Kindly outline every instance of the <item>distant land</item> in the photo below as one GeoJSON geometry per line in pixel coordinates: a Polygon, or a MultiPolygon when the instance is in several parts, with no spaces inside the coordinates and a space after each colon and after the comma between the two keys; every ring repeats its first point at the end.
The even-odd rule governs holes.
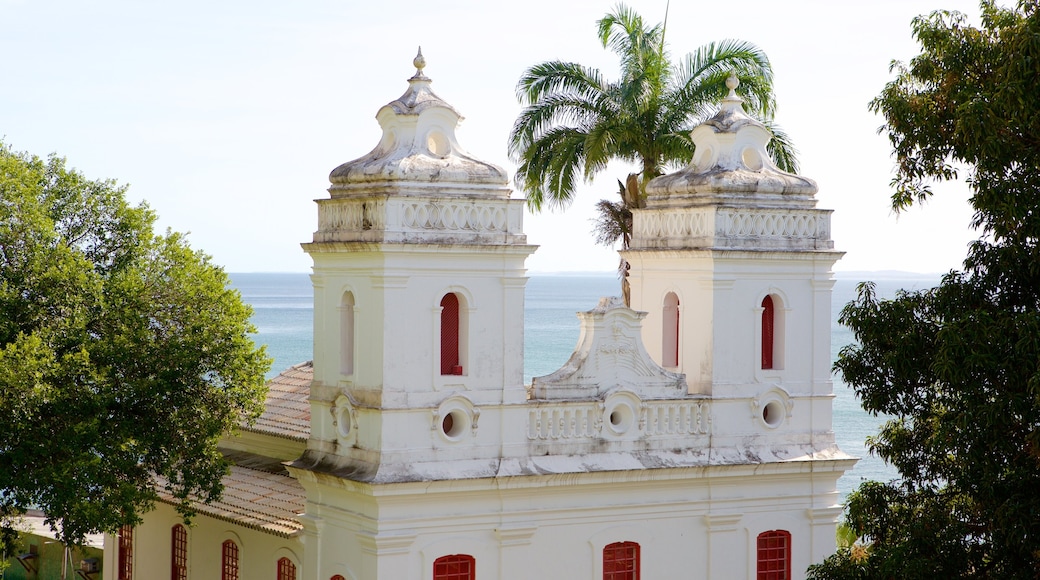
{"type": "Polygon", "coordinates": [[[930,273],[910,272],[891,270],[884,270],[880,271],[834,271],[835,279],[847,280],[868,281],[874,281],[883,280],[888,281],[911,280],[915,281],[928,280],[935,280],[937,283],[945,273],[930,273]]]}

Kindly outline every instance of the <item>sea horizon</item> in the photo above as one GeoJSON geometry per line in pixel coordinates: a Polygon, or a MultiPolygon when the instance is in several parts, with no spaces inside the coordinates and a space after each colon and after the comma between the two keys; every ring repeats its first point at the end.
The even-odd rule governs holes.
{"type": "MultiPolygon", "coordinates": [[[[887,280],[898,280],[903,279],[916,280],[923,278],[938,278],[944,275],[949,271],[935,272],[922,272],[898,270],[836,270],[832,273],[839,279],[846,279],[860,277],[866,275],[871,275],[887,280]]],[[[529,276],[604,277],[617,277],[616,271],[594,270],[585,271],[577,270],[549,271],[533,270],[525,273],[529,276]]],[[[249,275],[253,274],[268,275],[309,275],[313,272],[308,270],[264,271],[238,271],[224,270],[230,276],[242,274],[249,275]]]]}

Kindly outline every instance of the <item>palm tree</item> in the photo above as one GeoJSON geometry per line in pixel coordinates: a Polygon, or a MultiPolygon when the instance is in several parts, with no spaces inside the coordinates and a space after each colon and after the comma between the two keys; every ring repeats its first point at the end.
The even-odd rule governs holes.
{"type": "Polygon", "coordinates": [[[631,227],[631,209],[645,207],[645,184],[670,168],[688,164],[695,148],[689,135],[695,124],[716,114],[718,103],[727,95],[726,78],[735,73],[742,89],[745,110],[765,123],[775,133],[768,149],[779,167],[793,173],[797,171],[795,152],[786,135],[771,123],[775,108],[771,66],[764,52],[749,42],[729,40],[704,45],[673,64],[665,47],[665,23],[648,28],[640,15],[621,3],[597,23],[600,42],[621,58],[620,80],[610,82],[596,69],[561,61],[543,62],[524,71],[516,91],[524,108],[510,133],[509,152],[518,167],[515,180],[532,210],[565,207],[572,201],[579,176],[588,183],[614,159],[633,163],[640,169],[619,183],[620,201],[601,200],[597,207],[600,213],[595,228],[597,242],[612,246],[619,238],[627,249],[631,227]]]}

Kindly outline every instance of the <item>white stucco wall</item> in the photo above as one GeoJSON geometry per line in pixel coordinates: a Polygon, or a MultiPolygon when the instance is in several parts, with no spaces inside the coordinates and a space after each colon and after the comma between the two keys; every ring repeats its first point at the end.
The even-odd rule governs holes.
{"type": "Polygon", "coordinates": [[[839,513],[830,494],[819,494],[819,489],[831,489],[844,467],[806,463],[679,470],[533,476],[492,480],[429,482],[372,487],[345,482],[313,481],[303,483],[311,497],[309,515],[320,523],[322,554],[309,562],[323,579],[346,566],[346,578],[431,580],[433,561],[442,556],[461,553],[475,556],[478,577],[503,579],[556,578],[596,579],[602,577],[602,549],[611,542],[634,541],[641,545],[641,578],[689,577],[719,579],[755,578],[755,538],[763,531],[781,529],[791,532],[793,578],[803,578],[806,567],[834,550],[834,522],[839,513]]]}
{"type": "MultiPolygon", "coordinates": [[[[194,580],[217,580],[221,579],[222,543],[229,539],[235,541],[239,549],[239,578],[243,580],[275,578],[279,558],[287,557],[297,565],[297,579],[302,580],[308,577],[303,566],[303,546],[298,538],[285,538],[200,514],[187,526],[188,556],[188,578],[194,580]]],[[[172,527],[183,521],[171,505],[158,503],[155,509],[145,515],[143,523],[134,528],[133,545],[133,578],[143,580],[156,580],[170,577],[172,564],[172,527]]],[[[117,542],[116,537],[105,535],[103,580],[117,580],[117,542]]]]}

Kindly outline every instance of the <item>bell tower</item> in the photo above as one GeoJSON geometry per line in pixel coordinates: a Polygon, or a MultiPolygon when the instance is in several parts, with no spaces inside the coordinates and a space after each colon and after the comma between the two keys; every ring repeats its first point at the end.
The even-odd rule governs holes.
{"type": "MultiPolygon", "coordinates": [[[[830,327],[832,267],[843,253],[835,251],[830,236],[830,210],[816,208],[817,185],[812,180],[777,169],[765,149],[771,135],[767,128],[746,114],[736,90],[740,82],[733,75],[726,81],[730,91],[716,115],[692,130],[695,154],[688,168],[653,179],[647,186],[647,208],[634,211],[631,249],[622,253],[631,265],[632,308],[649,312],[643,327],[643,340],[651,356],[666,368],[686,375],[689,393],[709,395],[719,400],[750,399],[757,421],[770,432],[780,426],[802,432],[831,431],[830,327]]],[[[715,429],[741,431],[745,421],[717,421],[715,429]]]]}
{"type": "Polygon", "coordinates": [[[816,184],[810,179],[782,172],[764,150],[772,133],[746,113],[736,92],[738,80],[732,75],[727,81],[730,92],[717,113],[691,133],[696,149],[690,166],[647,183],[647,208],[633,211],[633,234],[629,251],[622,254],[630,264],[631,308],[648,312],[642,338],[652,358],[670,370],[684,373],[689,392],[714,398],[716,446],[756,441],[758,446],[805,445],[809,448],[823,448],[832,443],[831,410],[830,334],[832,267],[841,256],[830,237],[830,210],[816,209],[816,184]]]}
{"type": "Polygon", "coordinates": [[[333,169],[328,199],[318,199],[319,223],[312,242],[302,245],[313,259],[315,354],[311,402],[312,432],[306,456],[297,464],[350,474],[351,479],[376,483],[395,480],[421,463],[478,462],[481,457],[499,457],[500,436],[493,425],[481,430],[480,409],[523,401],[523,294],[526,281],[524,260],[533,250],[522,231],[522,199],[511,199],[505,171],[473,157],[460,147],[454,132],[462,119],[457,111],[433,92],[421,52],[413,61],[417,70],[404,94],[380,109],[376,116],[384,135],[371,153],[333,169]]]}

